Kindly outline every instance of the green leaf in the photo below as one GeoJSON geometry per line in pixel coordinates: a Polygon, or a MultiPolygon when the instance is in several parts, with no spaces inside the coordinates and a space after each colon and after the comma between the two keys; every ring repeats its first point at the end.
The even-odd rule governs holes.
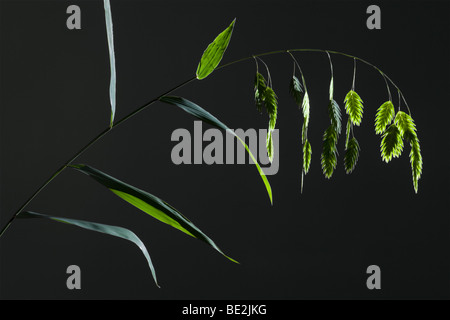
{"type": "Polygon", "coordinates": [[[337,151],[336,146],[338,135],[333,125],[330,125],[326,130],[323,137],[323,150],[321,156],[321,163],[323,172],[326,178],[330,179],[337,164],[337,151]]]}
{"type": "Polygon", "coordinates": [[[386,101],[381,105],[377,111],[376,115],[375,124],[375,130],[376,134],[383,134],[386,129],[387,125],[389,125],[392,121],[394,119],[395,113],[394,107],[391,101],[386,101]]]}
{"type": "Polygon", "coordinates": [[[119,180],[96,169],[86,165],[81,164],[69,166],[89,176],[101,184],[109,189],[115,194],[132,205],[153,217],[193,237],[205,242],[233,262],[237,262],[224,254],[212,240],[176,209],[166,202],[155,196],[147,192],[119,180]]]}
{"type": "Polygon", "coordinates": [[[304,92],[304,91],[300,82],[296,76],[293,76],[291,79],[289,87],[289,91],[295,102],[299,107],[301,107],[303,102],[304,92]]]}
{"type": "Polygon", "coordinates": [[[116,77],[115,58],[114,47],[112,18],[110,2],[109,0],[104,0],[105,19],[106,25],[107,36],[109,52],[110,62],[110,89],[109,89],[111,109],[110,124],[112,128],[114,120],[116,108],[116,77]]]}
{"type": "Polygon", "coordinates": [[[190,101],[181,97],[168,96],[160,97],[160,101],[177,106],[183,110],[199,119],[216,127],[222,129],[236,137],[241,143],[245,148],[252,159],[263,181],[270,199],[271,204],[273,203],[272,198],[272,192],[271,187],[268,181],[266,176],[255,158],[245,142],[241,139],[230,129],[224,124],[215,117],[201,107],[190,101]]]}
{"type": "Polygon", "coordinates": [[[355,137],[353,137],[348,143],[348,144],[344,158],[344,164],[347,175],[348,174],[352,173],[355,168],[356,164],[358,160],[360,147],[355,137]]]}
{"type": "Polygon", "coordinates": [[[18,216],[18,218],[44,218],[59,222],[68,224],[80,227],[85,229],[102,233],[128,240],[136,244],[145,256],[155,282],[158,287],[155,270],[148,252],[145,246],[141,240],[131,231],[127,229],[122,227],[114,226],[86,221],[82,220],[65,218],[46,215],[29,211],[24,211],[26,212],[21,212],[18,216]]]}
{"type": "Polygon", "coordinates": [[[229,44],[234,27],[236,19],[234,19],[227,29],[226,29],[216,37],[214,41],[210,44],[204,52],[199,63],[196,74],[198,80],[203,79],[213,72],[220,62],[229,44]]]}
{"type": "Polygon", "coordinates": [[[344,101],[346,113],[348,114],[351,120],[353,125],[359,126],[361,123],[363,115],[363,102],[362,100],[356,92],[352,90],[350,90],[346,96],[344,101]]]}
{"type": "Polygon", "coordinates": [[[341,132],[341,113],[340,108],[336,101],[334,100],[330,100],[328,108],[329,118],[330,116],[331,123],[335,128],[336,131],[339,135],[341,132]]]}
{"type": "Polygon", "coordinates": [[[402,136],[399,129],[398,129],[397,125],[393,124],[386,130],[382,137],[381,146],[381,156],[384,161],[387,162],[391,161],[393,157],[399,157],[403,150],[403,141],[402,136]]]}

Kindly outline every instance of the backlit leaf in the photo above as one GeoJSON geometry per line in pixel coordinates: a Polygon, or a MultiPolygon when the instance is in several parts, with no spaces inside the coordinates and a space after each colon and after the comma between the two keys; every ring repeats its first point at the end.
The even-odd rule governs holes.
{"type": "Polygon", "coordinates": [[[181,97],[168,96],[160,97],[160,101],[177,106],[183,110],[199,119],[216,127],[222,129],[236,137],[241,143],[245,148],[252,159],[263,181],[270,199],[270,202],[273,203],[272,198],[272,192],[271,187],[268,181],[266,176],[255,158],[245,142],[241,139],[235,133],[219,120],[211,114],[199,106],[192,102],[188,100],[181,97]]]}
{"type": "Polygon", "coordinates": [[[104,0],[104,6],[106,27],[108,44],[110,61],[110,87],[109,91],[111,108],[110,124],[111,128],[113,125],[116,109],[116,74],[115,59],[113,29],[112,16],[111,11],[110,0],[104,0]]]}
{"type": "Polygon", "coordinates": [[[153,217],[185,233],[206,243],[223,255],[235,263],[235,260],[225,255],[209,237],[205,234],[189,220],[176,209],[166,202],[159,198],[145,191],[130,185],[87,165],[80,164],[69,166],[89,176],[110,190],[115,194],[127,202],[153,217]]]}
{"type": "Polygon", "coordinates": [[[220,62],[229,44],[235,23],[236,19],[234,19],[227,29],[226,29],[216,37],[214,41],[210,44],[204,52],[199,63],[197,70],[196,75],[198,79],[203,79],[213,72],[220,62]]]}
{"type": "Polygon", "coordinates": [[[157,282],[155,270],[148,252],[145,246],[141,240],[131,231],[127,229],[122,227],[114,226],[86,221],[82,220],[65,218],[46,215],[29,211],[24,211],[26,212],[21,212],[18,216],[18,218],[44,218],[59,222],[76,226],[89,230],[98,232],[110,235],[131,241],[137,245],[144,255],[146,259],[152,274],[154,280],[157,286],[159,287],[157,282]]]}

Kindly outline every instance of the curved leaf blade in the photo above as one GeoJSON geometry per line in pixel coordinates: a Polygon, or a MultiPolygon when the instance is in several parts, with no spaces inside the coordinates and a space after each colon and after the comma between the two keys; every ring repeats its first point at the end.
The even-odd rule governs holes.
{"type": "Polygon", "coordinates": [[[238,137],[235,133],[219,120],[207,111],[202,108],[196,104],[188,100],[181,97],[171,96],[162,96],[159,100],[166,103],[174,105],[178,107],[197,118],[218,128],[222,129],[236,137],[241,143],[245,148],[252,159],[264,183],[267,192],[270,199],[271,204],[273,204],[272,193],[271,187],[268,181],[266,176],[255,158],[247,145],[243,140],[238,137]]]}
{"type": "Polygon", "coordinates": [[[226,29],[216,37],[214,41],[210,44],[204,52],[199,63],[197,70],[196,75],[199,80],[203,79],[213,72],[220,62],[229,44],[234,27],[236,19],[234,19],[227,29],[226,29]]]}
{"type": "Polygon", "coordinates": [[[125,228],[121,227],[92,222],[83,220],[73,219],[51,216],[29,211],[24,211],[26,212],[22,212],[17,216],[20,218],[44,218],[59,222],[68,224],[80,227],[85,229],[102,233],[110,235],[130,241],[137,245],[142,252],[146,259],[152,274],[155,284],[159,287],[156,277],[155,270],[152,261],[148,252],[143,242],[131,231],[125,228]]]}
{"type": "Polygon", "coordinates": [[[109,189],[115,194],[124,200],[142,211],[159,220],[185,233],[206,243],[230,260],[237,263],[235,260],[225,255],[213,241],[189,220],[176,209],[166,202],[159,198],[145,191],[130,185],[87,165],[81,164],[69,166],[89,176],[101,184],[109,189]]]}
{"type": "Polygon", "coordinates": [[[114,50],[113,29],[112,18],[110,2],[109,0],[104,0],[104,4],[106,27],[107,35],[109,52],[110,62],[110,89],[109,89],[111,109],[110,123],[110,127],[113,126],[116,108],[116,78],[115,55],[114,50]]]}

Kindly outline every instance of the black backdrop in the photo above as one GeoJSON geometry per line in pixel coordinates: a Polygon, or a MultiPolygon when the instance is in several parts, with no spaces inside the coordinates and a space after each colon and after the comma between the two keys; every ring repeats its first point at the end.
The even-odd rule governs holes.
{"type": "MultiPolygon", "coordinates": [[[[373,123],[377,108],[389,97],[382,77],[372,67],[357,63],[356,90],[365,102],[363,125],[354,129],[362,150],[355,172],[346,176],[343,167],[343,142],[341,138],[338,167],[330,181],[321,173],[320,158],[322,134],[329,122],[326,111],[330,73],[325,53],[296,53],[306,78],[311,101],[310,139],[313,150],[311,170],[305,179],[304,192],[300,195],[301,143],[301,114],[287,92],[293,61],[286,55],[265,56],[279,100],[280,170],[270,178],[275,203],[271,206],[258,173],[252,165],[173,165],[171,133],[181,127],[193,132],[193,117],[173,107],[157,103],[116,129],[81,156],[77,162],[86,163],[167,200],[215,240],[224,251],[242,264],[233,264],[206,245],[145,215],[84,175],[68,169],[56,179],[26,208],[38,212],[123,226],[133,230],[146,244],[154,263],[161,288],[156,288],[141,252],[130,242],[45,220],[16,220],[0,240],[0,299],[428,299],[450,298],[449,284],[448,143],[447,138],[449,71],[449,1],[396,1],[372,3],[361,1],[112,1],[117,72],[117,120],[153,98],[193,76],[202,52],[215,36],[237,17],[235,29],[223,63],[268,51],[297,48],[317,48],[344,52],[368,60],[389,75],[404,93],[418,128],[425,165],[418,194],[414,194],[407,145],[401,158],[385,165],[379,154],[380,137],[374,134],[373,123]],[[66,289],[66,268],[73,263],[81,268],[81,290],[66,289]],[[381,30],[367,30],[367,5],[378,4],[381,9],[381,30]],[[366,269],[370,264],[381,267],[381,290],[368,290],[366,269]]],[[[0,162],[0,221],[3,226],[19,206],[65,161],[109,124],[109,63],[102,1],[2,1],[0,9],[0,93],[0,162]],[[81,30],[66,29],[66,8],[73,3],[81,8],[81,30]]],[[[249,60],[221,70],[202,81],[196,81],[175,92],[209,110],[231,128],[267,128],[267,116],[256,111],[253,100],[254,61],[249,60]]],[[[353,59],[332,54],[335,72],[335,98],[341,106],[352,81],[353,59]]],[[[396,92],[392,87],[394,103],[398,104],[396,92]]]]}

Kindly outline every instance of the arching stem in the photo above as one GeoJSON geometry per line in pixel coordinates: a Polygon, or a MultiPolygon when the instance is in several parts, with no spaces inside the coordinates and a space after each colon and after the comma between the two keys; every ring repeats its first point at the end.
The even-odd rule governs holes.
{"type": "MultiPolygon", "coordinates": [[[[142,111],[157,101],[162,97],[192,82],[198,78],[192,77],[162,94],[154,98],[125,116],[114,124],[105,129],[78,151],[67,161],[52,174],[18,209],[13,215],[0,232],[0,237],[2,236],[21,211],[25,209],[42,190],[80,156],[88,149],[112,130],[142,111]]],[[[387,75],[374,65],[362,59],[352,55],[336,51],[317,49],[291,49],[287,50],[278,50],[254,55],[230,62],[216,68],[216,71],[251,59],[259,58],[266,66],[268,71],[268,67],[260,57],[278,54],[283,54],[287,53],[291,55],[302,76],[303,84],[306,92],[306,87],[302,71],[297,61],[292,52],[322,52],[345,56],[354,59],[356,69],[356,60],[372,67],[381,73],[386,83],[388,81],[397,89],[405,104],[411,116],[411,113],[407,103],[403,94],[399,88],[387,75]]],[[[389,87],[388,86],[389,97],[391,97],[389,87]]]]}

